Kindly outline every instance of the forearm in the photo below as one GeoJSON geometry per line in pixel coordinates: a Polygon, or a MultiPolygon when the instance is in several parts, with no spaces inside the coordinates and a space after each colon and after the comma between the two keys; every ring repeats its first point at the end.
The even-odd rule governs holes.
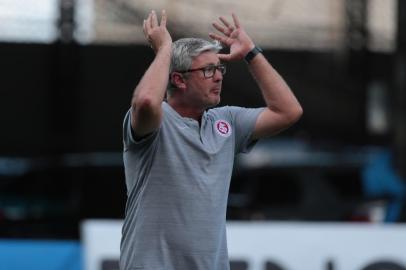
{"type": "Polygon", "coordinates": [[[254,57],[248,65],[250,71],[262,92],[263,97],[268,108],[272,111],[279,114],[283,114],[287,116],[291,116],[301,115],[302,109],[298,101],[285,81],[261,53],[254,57]]]}
{"type": "Polygon", "coordinates": [[[139,83],[134,91],[132,100],[132,104],[133,108],[140,106],[145,103],[149,104],[153,107],[160,107],[165,95],[166,90],[168,82],[169,74],[170,63],[171,53],[171,46],[167,46],[160,49],[157,53],[153,61],[147,70],[139,83]]]}
{"type": "Polygon", "coordinates": [[[162,111],[161,104],[164,98],[168,81],[171,52],[171,45],[162,47],[157,51],[155,58],[145,73],[134,92],[131,104],[132,108],[132,113],[131,124],[137,137],[142,137],[154,131],[159,127],[162,117],[162,111]]]}

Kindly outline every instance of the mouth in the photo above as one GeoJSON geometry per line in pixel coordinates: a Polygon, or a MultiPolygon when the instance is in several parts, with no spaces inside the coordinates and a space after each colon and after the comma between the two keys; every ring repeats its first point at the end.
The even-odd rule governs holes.
{"type": "Polygon", "coordinates": [[[213,93],[217,95],[219,95],[221,92],[221,87],[218,87],[214,88],[210,91],[213,93]]]}

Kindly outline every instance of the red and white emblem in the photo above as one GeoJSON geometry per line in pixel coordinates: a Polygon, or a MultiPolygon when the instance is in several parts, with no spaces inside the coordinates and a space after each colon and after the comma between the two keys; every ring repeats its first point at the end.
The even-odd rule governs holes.
{"type": "Polygon", "coordinates": [[[219,135],[223,136],[224,137],[229,137],[231,134],[231,126],[227,121],[223,120],[217,120],[214,125],[215,129],[219,135]]]}

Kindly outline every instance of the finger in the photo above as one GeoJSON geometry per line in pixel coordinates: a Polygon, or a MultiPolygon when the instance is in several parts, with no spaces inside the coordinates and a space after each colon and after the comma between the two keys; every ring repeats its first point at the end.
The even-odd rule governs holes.
{"type": "Polygon", "coordinates": [[[232,13],[232,17],[234,22],[234,24],[236,28],[240,28],[240,23],[238,18],[235,13],[232,13]]]}
{"type": "Polygon", "coordinates": [[[220,61],[226,61],[226,62],[231,60],[231,55],[227,54],[217,54],[218,57],[220,61]]]}
{"type": "Polygon", "coordinates": [[[151,13],[149,13],[147,19],[145,21],[145,27],[147,31],[151,28],[151,13]]]}
{"type": "Polygon", "coordinates": [[[147,20],[143,20],[143,30],[144,36],[147,36],[146,21],[147,20]]]}
{"type": "Polygon", "coordinates": [[[211,24],[213,25],[213,27],[220,32],[224,33],[225,35],[226,33],[225,28],[224,28],[217,23],[215,22],[211,24]]]}
{"type": "Polygon", "coordinates": [[[213,33],[209,33],[209,37],[215,40],[217,40],[226,45],[229,46],[229,39],[227,37],[221,36],[217,34],[213,33]]]}
{"type": "Polygon", "coordinates": [[[161,15],[161,21],[160,26],[162,26],[166,27],[167,18],[166,11],[164,10],[162,10],[161,15]]]}
{"type": "Polygon", "coordinates": [[[222,16],[218,18],[220,19],[220,20],[226,27],[230,27],[231,26],[229,22],[222,16]]]}
{"type": "Polygon", "coordinates": [[[152,28],[158,26],[158,21],[157,16],[155,11],[153,10],[151,13],[151,26],[152,28]]]}
{"type": "Polygon", "coordinates": [[[145,37],[148,38],[148,34],[150,31],[150,16],[147,16],[149,17],[145,20],[144,21],[143,29],[145,37]]]}

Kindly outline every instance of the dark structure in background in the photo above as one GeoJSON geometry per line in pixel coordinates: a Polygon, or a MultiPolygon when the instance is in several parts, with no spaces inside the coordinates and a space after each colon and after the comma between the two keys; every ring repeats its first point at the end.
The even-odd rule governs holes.
{"type": "MultiPolygon", "coordinates": [[[[78,238],[78,222],[87,218],[122,218],[125,204],[125,189],[121,155],[122,118],[128,109],[133,89],[153,58],[153,52],[146,46],[127,46],[77,45],[73,39],[74,23],[73,18],[74,0],[61,0],[60,40],[51,45],[0,43],[1,97],[0,101],[2,130],[0,145],[0,237],[78,238]]],[[[401,116],[405,114],[405,68],[405,34],[399,31],[397,55],[368,52],[366,45],[368,37],[365,28],[365,1],[348,1],[348,46],[344,52],[266,51],[266,55],[289,83],[306,111],[300,123],[277,137],[290,144],[297,140],[308,143],[313,150],[326,152],[336,157],[330,165],[309,165],[305,163],[288,163],[280,167],[237,168],[231,185],[229,219],[261,219],[335,221],[346,221],[354,219],[354,211],[363,200],[360,179],[361,163],[342,162],[353,157],[342,151],[345,146],[353,146],[357,149],[370,145],[394,146],[398,151],[399,168],[405,168],[405,124],[401,116]],[[368,82],[372,78],[383,82],[391,88],[394,74],[396,81],[393,97],[395,104],[393,132],[381,135],[369,134],[366,128],[366,94],[368,82]]],[[[245,106],[263,106],[261,96],[243,63],[231,63],[225,79],[222,103],[245,106]]],[[[404,29],[406,4],[399,1],[399,29],[404,29]]]]}
{"type": "Polygon", "coordinates": [[[393,132],[394,136],[393,140],[397,159],[397,167],[405,179],[406,177],[406,123],[405,119],[406,111],[406,5],[405,1],[398,1],[398,22],[397,26],[398,30],[397,33],[397,49],[394,62],[395,68],[394,67],[395,81],[395,91],[393,104],[394,108],[393,114],[394,120],[394,125],[393,132]]]}

